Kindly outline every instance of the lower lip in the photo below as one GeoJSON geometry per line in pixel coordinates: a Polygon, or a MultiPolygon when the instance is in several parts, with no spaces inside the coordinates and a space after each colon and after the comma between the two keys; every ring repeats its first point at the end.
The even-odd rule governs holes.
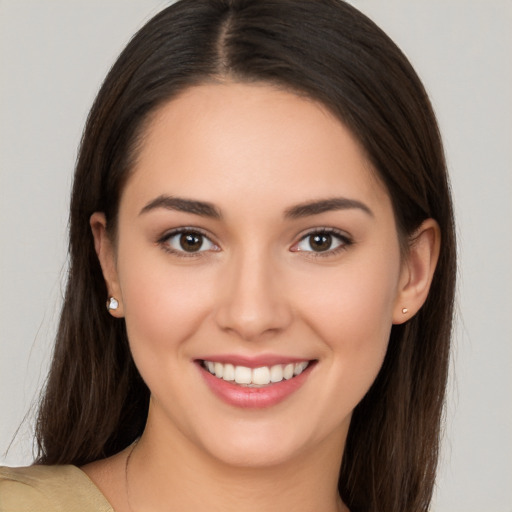
{"type": "Polygon", "coordinates": [[[300,374],[290,379],[262,387],[247,387],[241,386],[214,376],[199,363],[198,363],[201,373],[207,384],[214,394],[226,403],[235,407],[257,409],[265,408],[273,406],[283,401],[300,388],[307,379],[314,364],[312,363],[300,374]]]}

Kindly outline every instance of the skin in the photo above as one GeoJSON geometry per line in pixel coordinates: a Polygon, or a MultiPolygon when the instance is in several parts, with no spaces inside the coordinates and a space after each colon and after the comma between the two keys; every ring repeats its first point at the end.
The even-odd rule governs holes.
{"type": "Polygon", "coordinates": [[[120,307],[111,314],[125,319],[133,357],[152,394],[147,426],[130,459],[127,494],[125,475],[126,452],[83,468],[118,510],[203,510],[207,502],[209,510],[282,511],[346,510],[337,494],[338,473],[352,411],[372,384],[382,364],[392,324],[404,322],[418,311],[426,298],[439,251],[439,229],[431,218],[419,228],[406,258],[402,257],[390,198],[349,130],[318,103],[268,85],[228,83],[195,86],[161,108],[150,122],[134,170],[121,196],[116,242],[108,237],[104,215],[99,211],[90,218],[96,247],[110,295],[119,299],[120,307]],[[274,354],[317,361],[301,388],[273,407],[248,410],[222,402],[206,385],[195,360],[216,354],[251,356],[274,354]],[[149,204],[162,195],[211,203],[221,219],[149,204]],[[297,205],[333,198],[356,200],[358,205],[295,217],[286,214],[297,205]],[[165,238],[172,230],[185,227],[197,229],[206,236],[199,252],[184,253],[177,236],[165,238]],[[328,229],[336,231],[327,250],[313,251],[310,235],[328,229]]]}

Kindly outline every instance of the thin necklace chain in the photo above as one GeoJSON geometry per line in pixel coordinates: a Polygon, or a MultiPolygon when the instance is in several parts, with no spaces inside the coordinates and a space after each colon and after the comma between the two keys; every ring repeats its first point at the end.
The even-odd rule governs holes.
{"type": "Polygon", "coordinates": [[[136,446],[138,442],[138,440],[136,440],[133,444],[131,449],[126,459],[125,466],[125,489],[126,499],[129,511],[129,512],[133,512],[133,510],[131,506],[129,492],[128,473],[128,469],[130,460],[136,446]]]}

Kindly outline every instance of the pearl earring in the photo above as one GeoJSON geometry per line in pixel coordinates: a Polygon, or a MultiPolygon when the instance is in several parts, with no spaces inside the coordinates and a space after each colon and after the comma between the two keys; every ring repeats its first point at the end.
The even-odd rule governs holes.
{"type": "Polygon", "coordinates": [[[403,309],[402,307],[402,312],[403,314],[407,314],[408,313],[408,309],[404,307],[403,309]]]}
{"type": "Polygon", "coordinates": [[[106,305],[107,309],[109,312],[115,310],[117,310],[119,306],[119,301],[114,297],[110,297],[107,302],[106,305]]]}

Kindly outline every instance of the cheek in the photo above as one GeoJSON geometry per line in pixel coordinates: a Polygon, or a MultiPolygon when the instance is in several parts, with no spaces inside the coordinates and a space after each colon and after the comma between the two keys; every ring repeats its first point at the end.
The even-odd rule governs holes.
{"type": "Polygon", "coordinates": [[[324,418],[325,428],[334,428],[348,417],[370,388],[381,369],[387,350],[392,323],[392,308],[390,303],[394,296],[394,279],[381,278],[387,274],[376,272],[362,272],[352,269],[351,271],[317,282],[316,293],[305,294],[301,297],[304,308],[303,318],[307,319],[308,327],[323,342],[324,352],[324,370],[322,374],[322,385],[324,396],[317,399],[316,406],[324,418]]]}
{"type": "Polygon", "coordinates": [[[394,305],[396,299],[399,274],[398,256],[387,261],[382,261],[372,256],[368,261],[363,257],[348,262],[323,274],[317,274],[315,283],[307,290],[295,289],[292,294],[300,300],[302,314],[312,330],[316,332],[326,345],[326,349],[336,356],[333,360],[343,369],[343,375],[361,376],[362,380],[373,379],[380,368],[386,352],[392,325],[394,305]]]}
{"type": "Polygon", "coordinates": [[[166,264],[165,255],[157,255],[153,258],[148,258],[143,252],[139,254],[132,250],[127,258],[118,265],[127,330],[132,350],[137,351],[137,346],[152,347],[156,350],[175,346],[192,336],[208,311],[214,292],[208,285],[212,280],[200,275],[205,271],[166,264]]]}

